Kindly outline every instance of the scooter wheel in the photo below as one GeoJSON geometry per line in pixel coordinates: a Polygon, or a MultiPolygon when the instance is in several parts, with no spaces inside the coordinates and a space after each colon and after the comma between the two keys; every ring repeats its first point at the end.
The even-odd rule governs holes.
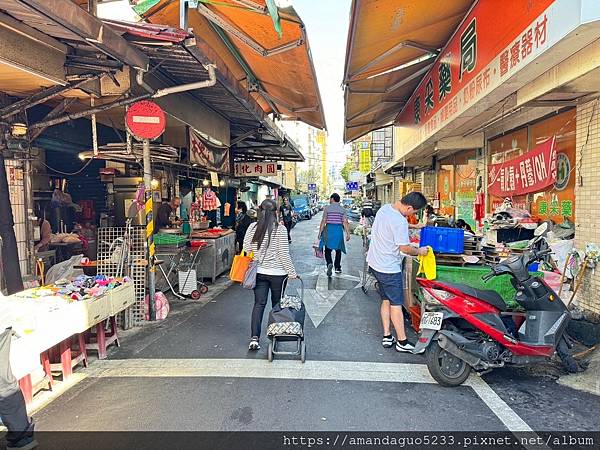
{"type": "Polygon", "coordinates": [[[273,361],[273,356],[274,358],[273,351],[273,344],[274,343],[270,342],[267,351],[268,361],[271,362],[273,361]]]}
{"type": "Polygon", "coordinates": [[[469,376],[471,368],[465,361],[449,353],[440,347],[437,341],[433,341],[426,351],[426,358],[428,371],[431,375],[439,384],[444,386],[453,387],[461,385],[469,376]]]}
{"type": "Polygon", "coordinates": [[[194,290],[190,293],[190,297],[194,300],[196,300],[200,299],[201,295],[201,292],[198,290],[194,290]]]}

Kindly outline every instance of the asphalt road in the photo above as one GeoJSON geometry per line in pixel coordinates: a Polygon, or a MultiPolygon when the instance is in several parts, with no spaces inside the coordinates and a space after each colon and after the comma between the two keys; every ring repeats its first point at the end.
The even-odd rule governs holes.
{"type": "Polygon", "coordinates": [[[36,414],[37,430],[92,431],[287,431],[297,430],[320,431],[382,430],[409,431],[467,431],[600,430],[600,399],[554,383],[559,370],[551,365],[535,372],[511,369],[498,370],[482,377],[472,376],[466,385],[456,388],[444,388],[434,383],[427,373],[422,356],[409,355],[382,348],[377,296],[372,290],[366,295],[358,287],[364,262],[361,239],[353,235],[342,264],[344,274],[329,281],[321,275],[325,264],[313,256],[311,247],[317,232],[319,217],[298,224],[292,232],[292,250],[294,263],[304,279],[308,314],[305,331],[308,352],[306,365],[292,358],[266,362],[267,340],[263,337],[261,351],[248,353],[250,317],[253,300],[252,293],[237,286],[230,287],[211,301],[184,305],[181,312],[122,341],[122,348],[111,350],[108,360],[94,362],[86,373],[88,377],[36,414]]]}

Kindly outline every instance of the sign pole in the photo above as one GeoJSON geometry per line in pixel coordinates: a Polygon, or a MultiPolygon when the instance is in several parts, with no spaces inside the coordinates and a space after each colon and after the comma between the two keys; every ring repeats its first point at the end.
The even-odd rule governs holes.
{"type": "Polygon", "coordinates": [[[153,240],[154,229],[153,214],[152,174],[150,152],[150,143],[149,139],[143,139],[143,164],[144,174],[145,196],[146,239],[147,247],[146,253],[148,264],[149,308],[149,317],[150,321],[154,321],[156,317],[154,300],[155,294],[155,270],[154,258],[155,248],[153,240]]]}
{"type": "Polygon", "coordinates": [[[148,309],[149,321],[154,321],[156,317],[155,295],[156,285],[155,248],[153,238],[154,231],[153,208],[152,175],[150,148],[150,141],[158,138],[164,133],[166,125],[166,119],[164,111],[155,103],[145,100],[133,104],[127,109],[125,119],[127,130],[137,139],[143,143],[143,161],[145,196],[146,251],[148,289],[149,295],[148,309]]]}

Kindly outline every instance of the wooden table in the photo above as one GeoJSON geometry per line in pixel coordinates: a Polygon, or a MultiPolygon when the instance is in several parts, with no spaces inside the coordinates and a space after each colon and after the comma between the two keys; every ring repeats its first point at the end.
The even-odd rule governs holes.
{"type": "Polygon", "coordinates": [[[90,261],[90,263],[88,264],[78,264],[74,266],[74,268],[83,270],[85,275],[90,276],[95,276],[97,273],[97,268],[98,266],[97,261],[90,261]]]}
{"type": "Polygon", "coordinates": [[[57,263],[68,260],[72,257],[74,253],[83,252],[83,248],[81,242],[75,243],[76,242],[71,243],[57,242],[57,243],[49,243],[47,247],[55,249],[56,253],[56,261],[57,263]]]}

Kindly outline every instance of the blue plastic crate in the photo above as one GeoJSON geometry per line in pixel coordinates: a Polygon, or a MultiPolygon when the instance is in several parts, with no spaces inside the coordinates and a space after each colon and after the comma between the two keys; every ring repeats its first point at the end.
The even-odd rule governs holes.
{"type": "Polygon", "coordinates": [[[464,251],[464,230],[456,228],[436,227],[426,227],[421,230],[420,239],[420,246],[431,246],[435,252],[453,254],[462,254],[464,251]]]}

